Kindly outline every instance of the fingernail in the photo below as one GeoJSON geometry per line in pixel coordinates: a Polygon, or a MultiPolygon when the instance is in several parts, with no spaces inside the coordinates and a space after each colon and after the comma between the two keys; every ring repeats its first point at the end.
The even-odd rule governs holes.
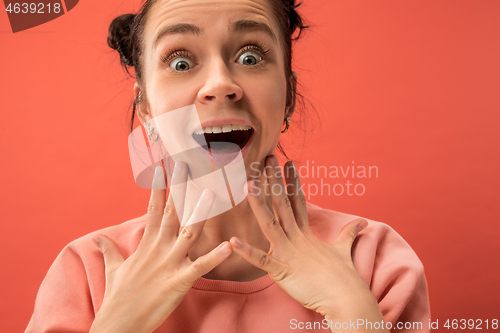
{"type": "Polygon", "coordinates": [[[230,248],[228,243],[225,243],[219,250],[222,254],[226,254],[230,252],[230,248]]]}
{"type": "Polygon", "coordinates": [[[165,188],[164,185],[165,184],[164,181],[162,169],[162,166],[157,166],[155,169],[152,185],[152,189],[160,189],[165,188]]]}
{"type": "Polygon", "coordinates": [[[280,166],[279,165],[279,163],[276,155],[273,155],[273,156],[270,160],[271,165],[274,167],[280,166]]]}
{"type": "Polygon", "coordinates": [[[101,242],[100,239],[96,236],[95,235],[92,239],[92,240],[99,248],[100,250],[101,246],[101,242]]]}
{"type": "Polygon", "coordinates": [[[181,171],[182,173],[183,168],[183,164],[180,162],[176,162],[174,166],[173,175],[178,175],[181,171]]]}
{"type": "Polygon", "coordinates": [[[211,190],[207,189],[205,189],[202,194],[202,198],[201,196],[202,201],[207,202],[209,202],[213,197],[213,192],[211,190]]]}
{"type": "Polygon", "coordinates": [[[254,181],[249,181],[251,182],[247,182],[248,191],[252,194],[256,194],[257,192],[256,186],[254,181]]]}
{"type": "Polygon", "coordinates": [[[241,249],[243,247],[243,243],[238,239],[236,238],[234,241],[235,248],[236,247],[241,249]]]}
{"type": "Polygon", "coordinates": [[[161,166],[157,166],[155,169],[154,176],[155,178],[159,178],[162,174],[162,168],[161,166]]]}
{"type": "Polygon", "coordinates": [[[368,226],[368,222],[365,220],[364,220],[357,226],[358,232],[359,232],[364,229],[364,228],[368,226]]]}

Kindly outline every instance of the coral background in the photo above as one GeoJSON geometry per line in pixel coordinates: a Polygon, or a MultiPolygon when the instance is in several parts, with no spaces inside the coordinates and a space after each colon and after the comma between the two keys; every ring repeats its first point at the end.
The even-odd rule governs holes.
{"type": "MultiPolygon", "coordinates": [[[[323,179],[330,184],[364,184],[364,195],[332,194],[309,196],[311,202],[326,208],[362,216],[389,224],[412,246],[424,264],[429,287],[433,320],[460,319],[500,319],[499,225],[500,113],[500,26],[498,22],[500,2],[489,0],[305,0],[299,10],[311,26],[295,46],[294,59],[302,92],[319,113],[320,123],[312,123],[305,137],[299,126],[301,109],[292,120],[290,132],[283,134],[285,149],[300,165],[341,166],[378,166],[378,177],[323,179]],[[306,149],[300,149],[303,137],[307,140],[306,149]]],[[[0,177],[0,241],[1,283],[0,320],[3,332],[22,332],[31,316],[37,291],[51,263],[67,243],[91,231],[120,223],[145,213],[150,191],[136,187],[132,176],[127,147],[128,126],[133,80],[127,79],[119,64],[117,53],[105,44],[110,21],[119,14],[136,11],[141,4],[134,0],[81,1],[70,13],[45,24],[19,33],[12,34],[5,11],[0,14],[0,88],[2,119],[0,126],[2,163],[0,177]]],[[[320,178],[303,178],[304,185],[320,184],[320,178]]],[[[310,107],[306,119],[314,119],[310,107]]]]}

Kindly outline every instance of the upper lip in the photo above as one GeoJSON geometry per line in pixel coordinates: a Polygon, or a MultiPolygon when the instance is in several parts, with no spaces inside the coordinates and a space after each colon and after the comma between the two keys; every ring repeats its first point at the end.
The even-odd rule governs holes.
{"type": "Polygon", "coordinates": [[[226,124],[245,125],[252,127],[255,131],[255,126],[251,123],[247,121],[241,119],[233,118],[228,118],[226,119],[220,119],[208,120],[201,123],[201,128],[200,126],[196,126],[192,131],[193,132],[198,129],[203,129],[207,127],[216,126],[221,126],[226,124]]]}

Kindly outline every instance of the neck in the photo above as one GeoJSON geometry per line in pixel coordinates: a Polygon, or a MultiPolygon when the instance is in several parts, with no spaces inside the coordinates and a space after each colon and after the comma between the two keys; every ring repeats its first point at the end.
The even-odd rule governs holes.
{"type": "MultiPolygon", "coordinates": [[[[265,252],[268,252],[270,248],[270,243],[263,233],[246,197],[242,202],[222,214],[213,217],[207,220],[199,239],[188,252],[189,257],[193,262],[197,258],[207,253],[224,241],[228,241],[231,237],[236,236],[252,246],[265,252]]],[[[224,261],[203,277],[211,279],[242,281],[250,281],[265,275],[267,272],[261,270],[248,263],[247,261],[235,253],[233,253],[224,261]]],[[[264,194],[263,182],[260,177],[256,184],[261,189],[261,193],[264,194]]],[[[267,206],[272,208],[270,197],[266,197],[267,206]]]]}

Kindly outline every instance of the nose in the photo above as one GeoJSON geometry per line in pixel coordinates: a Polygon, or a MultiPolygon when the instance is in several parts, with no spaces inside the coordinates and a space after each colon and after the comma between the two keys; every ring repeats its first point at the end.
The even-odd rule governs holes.
{"type": "Polygon", "coordinates": [[[207,79],[204,86],[200,90],[198,94],[198,99],[203,103],[211,102],[212,103],[217,102],[215,103],[235,102],[241,99],[243,95],[243,90],[233,79],[231,72],[223,61],[219,60],[210,65],[210,69],[207,73],[207,79]]]}

